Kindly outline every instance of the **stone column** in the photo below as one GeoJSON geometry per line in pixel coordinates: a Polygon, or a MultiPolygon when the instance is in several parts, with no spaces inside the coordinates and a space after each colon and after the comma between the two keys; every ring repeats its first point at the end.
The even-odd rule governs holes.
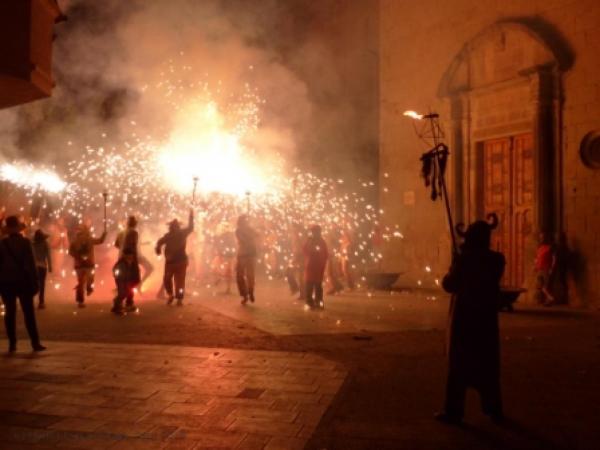
{"type": "Polygon", "coordinates": [[[535,175],[534,195],[535,213],[535,231],[555,232],[555,219],[555,156],[556,150],[554,128],[554,100],[553,77],[550,71],[542,69],[534,73],[531,78],[531,90],[533,109],[533,119],[535,175]]]}
{"type": "Polygon", "coordinates": [[[462,124],[463,112],[463,106],[459,97],[452,97],[450,101],[451,108],[450,109],[451,116],[450,125],[450,153],[452,173],[452,186],[449,185],[451,204],[456,223],[464,220],[464,160],[464,144],[462,124]]]}

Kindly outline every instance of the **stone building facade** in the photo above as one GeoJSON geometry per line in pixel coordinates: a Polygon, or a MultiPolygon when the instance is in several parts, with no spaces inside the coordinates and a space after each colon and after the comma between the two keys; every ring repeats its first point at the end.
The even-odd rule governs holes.
{"type": "Polygon", "coordinates": [[[504,283],[527,288],[530,301],[534,284],[533,261],[539,233],[544,232],[565,245],[561,255],[567,266],[565,281],[570,304],[600,305],[600,126],[600,72],[597,65],[600,54],[600,4],[595,0],[423,0],[416,2],[397,0],[380,0],[380,202],[390,225],[398,223],[405,239],[391,241],[386,249],[386,270],[403,272],[401,283],[434,287],[450,263],[450,240],[442,204],[432,202],[420,176],[420,155],[428,147],[417,138],[412,122],[402,114],[406,110],[439,113],[451,154],[448,172],[451,206],[457,221],[470,222],[494,211],[500,216],[501,226],[492,243],[506,254],[508,263],[504,283]]]}

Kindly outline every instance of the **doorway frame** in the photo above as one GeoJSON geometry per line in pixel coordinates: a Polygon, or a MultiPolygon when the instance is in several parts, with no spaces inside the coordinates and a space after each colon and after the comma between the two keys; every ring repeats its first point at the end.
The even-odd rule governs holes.
{"type": "MultiPolygon", "coordinates": [[[[483,185],[483,163],[481,147],[483,141],[526,133],[533,133],[534,182],[533,203],[533,230],[523,249],[526,259],[533,262],[539,232],[550,233],[556,237],[563,231],[562,208],[562,136],[561,132],[563,103],[562,76],[563,68],[554,51],[544,39],[523,23],[513,22],[501,22],[489,27],[466,44],[463,49],[454,60],[440,83],[439,95],[445,100],[450,113],[448,124],[452,157],[450,179],[453,212],[458,221],[469,222],[483,218],[483,185]],[[472,63],[471,59],[476,50],[497,39],[498,33],[520,33],[530,37],[532,44],[546,50],[548,55],[543,63],[521,68],[510,77],[496,82],[480,85],[471,85],[470,72],[472,63]],[[527,94],[522,96],[523,107],[528,110],[525,116],[488,127],[482,126],[478,116],[477,102],[483,97],[518,91],[527,94]]],[[[531,292],[535,282],[533,274],[526,279],[524,287],[531,292]]]]}

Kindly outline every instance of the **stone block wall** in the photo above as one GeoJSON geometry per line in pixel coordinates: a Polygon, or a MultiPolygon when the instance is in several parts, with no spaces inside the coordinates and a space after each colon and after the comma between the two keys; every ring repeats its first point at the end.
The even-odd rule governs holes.
{"type": "MultiPolygon", "coordinates": [[[[404,284],[433,286],[449,265],[450,246],[443,204],[431,202],[421,179],[419,156],[426,148],[416,136],[411,121],[402,115],[404,110],[437,111],[442,116],[448,135],[450,108],[448,102],[437,95],[442,78],[464,45],[485,29],[500,21],[511,20],[535,24],[542,30],[552,30],[551,36],[569,49],[573,60],[562,76],[563,105],[559,134],[560,158],[558,188],[562,202],[558,227],[565,231],[570,254],[569,296],[571,304],[600,305],[600,170],[589,169],[582,162],[579,153],[580,142],[589,131],[600,130],[600,72],[598,68],[600,53],[600,3],[595,0],[423,0],[416,2],[397,0],[380,0],[380,202],[390,224],[399,223],[405,238],[391,242],[385,250],[386,270],[404,272],[404,284]]],[[[506,102],[510,104],[511,114],[519,114],[514,110],[514,99],[491,96],[486,108],[503,110],[506,102]]]]}

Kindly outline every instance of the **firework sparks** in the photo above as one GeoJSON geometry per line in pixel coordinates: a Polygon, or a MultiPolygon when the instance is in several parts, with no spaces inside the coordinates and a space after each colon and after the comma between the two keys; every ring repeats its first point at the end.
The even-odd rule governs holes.
{"type": "Polygon", "coordinates": [[[62,191],[67,187],[67,183],[61,179],[57,173],[52,170],[43,168],[35,168],[32,164],[14,163],[4,163],[0,165],[0,180],[6,181],[28,190],[35,190],[40,189],[50,193],[58,193],[62,191]]]}
{"type": "Polygon", "coordinates": [[[324,178],[296,169],[286,169],[283,156],[271,152],[261,157],[259,150],[251,145],[259,127],[260,106],[264,100],[247,84],[239,97],[215,98],[208,84],[186,79],[194,73],[189,66],[181,66],[178,72],[172,63],[166,74],[176,74],[174,80],[165,78],[153,86],[144,86],[142,93],[162,100],[171,117],[170,126],[151,135],[140,131],[137,118],[129,118],[129,136],[116,138],[100,130],[98,139],[102,146],[83,145],[76,158],[68,163],[63,178],[54,172],[27,166],[18,170],[12,165],[2,165],[1,178],[26,188],[31,196],[36,186],[60,196],[59,204],[53,205],[53,217],[73,217],[80,223],[90,216],[99,218],[103,207],[102,191],[111,191],[107,205],[107,227],[117,228],[129,214],[135,214],[147,224],[160,224],[171,218],[184,216],[189,205],[192,180],[198,178],[198,200],[202,207],[196,213],[197,232],[194,245],[206,248],[217,247],[238,215],[250,210],[255,224],[263,237],[264,254],[260,260],[269,277],[279,276],[293,264],[293,239],[305,239],[304,228],[313,223],[319,223],[335,257],[350,270],[360,272],[378,265],[383,257],[373,242],[404,238],[397,227],[384,226],[381,221],[384,212],[368,202],[376,190],[375,182],[324,178]],[[352,185],[358,186],[358,190],[351,192],[352,185]]]}

